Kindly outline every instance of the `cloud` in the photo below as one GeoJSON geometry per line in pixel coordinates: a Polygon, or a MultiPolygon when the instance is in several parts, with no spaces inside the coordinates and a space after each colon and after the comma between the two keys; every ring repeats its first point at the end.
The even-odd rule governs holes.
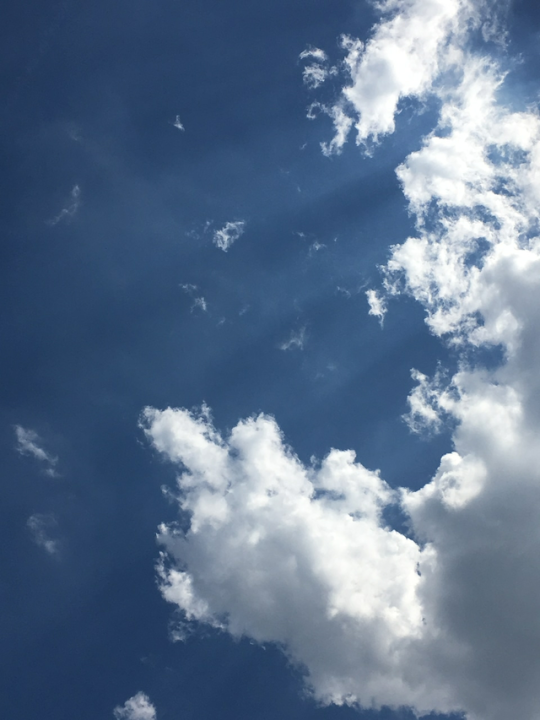
{"type": "Polygon", "coordinates": [[[180,130],[181,131],[185,131],[185,128],[180,119],[179,115],[176,115],[175,121],[172,123],[174,127],[180,130]]]}
{"type": "Polygon", "coordinates": [[[376,290],[371,289],[366,291],[366,295],[369,306],[369,315],[371,315],[378,318],[382,325],[387,310],[386,306],[385,299],[378,294],[376,290]]]}
{"type": "Polygon", "coordinates": [[[58,458],[52,455],[45,450],[42,445],[42,440],[36,432],[30,429],[26,429],[19,425],[14,427],[17,442],[15,450],[22,455],[32,456],[40,462],[44,464],[46,474],[52,476],[56,476],[56,472],[55,468],[58,462],[58,458]]]}
{"type": "Polygon", "coordinates": [[[333,118],[336,131],[334,139],[323,146],[324,153],[340,152],[354,123],[358,144],[366,144],[369,139],[378,140],[380,136],[393,132],[400,101],[405,98],[424,99],[432,89],[434,83],[441,74],[459,65],[459,51],[471,28],[490,21],[490,15],[497,15],[493,4],[468,0],[386,0],[377,4],[383,15],[383,20],[374,28],[371,38],[365,43],[348,36],[342,36],[342,47],[346,52],[344,67],[350,81],[343,89],[335,106],[322,108],[333,118]],[[484,6],[490,9],[482,15],[484,6]]]}
{"type": "Polygon", "coordinates": [[[34,540],[37,545],[45,549],[49,554],[54,555],[59,551],[60,545],[59,541],[52,537],[57,527],[57,523],[56,519],[53,515],[37,514],[33,514],[27,521],[27,527],[31,532],[34,540]]]}
{"type": "Polygon", "coordinates": [[[61,210],[59,214],[47,222],[48,225],[53,226],[57,225],[60,221],[68,221],[73,218],[79,209],[81,200],[80,198],[81,192],[80,187],[77,183],[71,190],[69,202],[67,206],[61,210]]]}
{"type": "Polygon", "coordinates": [[[302,52],[299,57],[302,60],[309,59],[316,61],[305,66],[303,72],[303,82],[311,89],[315,89],[318,87],[330,77],[338,74],[337,67],[328,67],[328,59],[326,54],[322,49],[316,48],[310,48],[302,52]]]}
{"type": "Polygon", "coordinates": [[[206,299],[202,296],[197,296],[198,287],[193,284],[184,283],[186,284],[180,284],[180,286],[184,292],[188,295],[193,298],[193,302],[191,306],[191,313],[196,309],[200,309],[203,313],[208,311],[208,305],[206,299]]]}
{"type": "Polygon", "coordinates": [[[245,221],[237,221],[235,222],[227,222],[224,227],[219,230],[215,231],[213,239],[215,245],[219,248],[226,252],[235,241],[244,233],[245,225],[245,221]]]}
{"type": "Polygon", "coordinates": [[[287,340],[283,342],[279,345],[279,349],[286,351],[295,348],[303,350],[307,339],[307,332],[305,326],[297,330],[292,332],[290,336],[287,340]]]}
{"type": "Polygon", "coordinates": [[[371,314],[382,319],[389,299],[408,293],[425,309],[428,328],[458,352],[458,370],[452,375],[440,370],[434,379],[414,370],[408,423],[415,432],[450,430],[453,450],[442,456],[436,474],[418,490],[390,488],[377,473],[364,467],[351,451],[331,450],[321,462],[303,465],[286,444],[275,420],[265,414],[240,421],[226,437],[216,431],[206,407],[199,415],[183,409],[145,410],[142,423],[151,445],[180,468],[178,506],[191,520],[186,532],[162,524],[158,537],[164,549],[159,570],[162,595],[182,610],[185,617],[261,643],[276,642],[306,674],[307,687],[323,702],[414,708],[415,713],[463,712],[469,720],[537,720],[540,701],[539,612],[540,602],[540,335],[540,116],[535,108],[517,111],[499,99],[506,72],[494,59],[470,49],[467,32],[480,29],[487,4],[448,0],[390,0],[379,5],[386,14],[366,44],[345,37],[350,80],[333,112],[339,133],[324,151],[339,151],[353,122],[360,144],[392,132],[401,99],[434,97],[440,109],[436,126],[396,170],[417,230],[393,249],[383,270],[383,288],[368,293],[371,314]],[[384,509],[397,506],[407,516],[408,530],[400,533],[387,525],[384,509]],[[497,349],[502,361],[485,366],[482,356],[497,349]]]}
{"type": "Polygon", "coordinates": [[[156,711],[149,698],[144,692],[138,692],[136,695],[126,701],[123,707],[118,706],[114,711],[115,720],[156,720],[156,711]]]}
{"type": "Polygon", "coordinates": [[[207,312],[208,308],[207,303],[204,297],[200,296],[202,297],[197,297],[195,298],[191,309],[192,311],[197,308],[201,310],[203,312],[207,312]]]}
{"type": "Polygon", "coordinates": [[[320,62],[326,62],[328,58],[326,54],[323,49],[317,48],[308,48],[300,53],[299,58],[302,60],[307,58],[311,58],[316,60],[320,62]]]}
{"type": "Polygon", "coordinates": [[[307,253],[311,256],[323,249],[326,249],[327,245],[316,240],[311,244],[307,253]]]}

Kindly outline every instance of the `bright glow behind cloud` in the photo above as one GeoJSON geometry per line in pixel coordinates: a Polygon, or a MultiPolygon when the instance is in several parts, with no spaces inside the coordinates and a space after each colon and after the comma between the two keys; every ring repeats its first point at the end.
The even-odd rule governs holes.
{"type": "Polygon", "coordinates": [[[372,36],[366,44],[347,36],[342,37],[342,46],[347,52],[344,65],[351,82],[343,88],[341,97],[333,107],[324,108],[333,118],[336,131],[334,139],[322,147],[325,154],[340,152],[354,123],[357,133],[357,144],[365,144],[371,138],[377,141],[380,136],[394,132],[395,118],[400,101],[405,98],[423,99],[431,92],[439,75],[460,64],[460,51],[470,26],[481,24],[482,16],[479,10],[486,3],[469,0],[386,0],[377,4],[385,19],[375,27],[372,36]]]}
{"type": "Polygon", "coordinates": [[[463,710],[471,720],[537,719],[540,702],[540,676],[538,608],[540,604],[540,412],[540,240],[538,236],[540,188],[540,120],[535,110],[517,113],[497,100],[504,74],[494,61],[468,50],[467,32],[481,24],[483,5],[449,0],[397,0],[381,5],[388,17],[376,27],[366,46],[346,38],[347,61],[352,82],[332,111],[338,134],[325,151],[339,151],[354,120],[360,143],[392,131],[400,98],[436,96],[441,104],[439,124],[397,170],[408,205],[417,218],[417,234],[393,249],[384,272],[384,294],[369,294],[371,313],[382,319],[387,298],[406,291],[425,307],[429,329],[460,348],[501,347],[505,358],[501,366],[491,370],[462,361],[458,374],[445,380],[443,373],[432,380],[415,371],[417,386],[410,396],[410,427],[436,430],[449,418],[454,424],[454,451],[442,457],[436,476],[419,491],[392,491],[377,474],[354,462],[354,453],[332,450],[320,466],[304,467],[285,444],[274,420],[264,415],[238,423],[228,438],[219,436],[206,411],[198,417],[185,410],[145,410],[144,427],[155,448],[181,466],[179,505],[191,516],[187,534],[163,525],[159,537],[166,550],[161,570],[163,594],[190,618],[224,628],[234,635],[281,643],[293,660],[306,668],[314,694],[326,702],[358,702],[366,706],[409,705],[419,712],[463,710]],[[398,501],[411,520],[412,539],[388,528],[381,519],[382,508],[398,501]]]}
{"type": "Polygon", "coordinates": [[[422,618],[417,593],[420,578],[416,570],[423,553],[413,541],[381,527],[380,512],[394,498],[391,489],[374,473],[354,462],[354,453],[332,451],[319,467],[304,467],[285,444],[274,419],[263,415],[239,423],[226,441],[215,431],[206,412],[197,417],[184,410],[145,410],[144,424],[155,447],[188,468],[179,480],[181,508],[191,514],[191,529],[186,537],[163,525],[160,530],[160,540],[182,569],[162,567],[163,595],[183,608],[188,618],[224,626],[235,636],[247,635],[261,642],[276,641],[287,646],[292,656],[308,665],[318,696],[334,700],[355,691],[355,684],[343,676],[344,669],[355,666],[366,679],[370,694],[384,696],[388,702],[399,702],[402,680],[392,680],[393,668],[408,641],[422,632],[422,618]]]}

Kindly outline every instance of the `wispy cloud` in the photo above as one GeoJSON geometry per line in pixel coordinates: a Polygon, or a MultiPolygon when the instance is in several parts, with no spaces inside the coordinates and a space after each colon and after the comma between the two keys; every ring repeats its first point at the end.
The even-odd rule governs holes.
{"type": "Polygon", "coordinates": [[[81,192],[80,187],[77,183],[71,190],[69,201],[65,208],[64,208],[53,218],[47,222],[48,225],[53,226],[57,225],[60,221],[69,221],[74,217],[80,207],[81,199],[81,192]]]}
{"type": "Polygon", "coordinates": [[[327,245],[316,240],[310,245],[308,253],[311,256],[315,254],[321,250],[326,249],[327,245]]]}
{"type": "Polygon", "coordinates": [[[193,284],[185,283],[187,284],[181,284],[180,286],[185,293],[190,296],[193,300],[191,307],[191,311],[192,313],[196,308],[204,312],[208,312],[208,305],[206,299],[202,296],[198,294],[198,287],[193,284]]]}
{"type": "Polygon", "coordinates": [[[174,127],[180,130],[181,131],[185,131],[185,128],[180,119],[180,115],[176,115],[174,122],[172,123],[174,127]]]}
{"type": "Polygon", "coordinates": [[[303,74],[303,81],[309,88],[313,89],[317,88],[330,77],[338,74],[337,67],[328,65],[328,58],[325,52],[319,48],[310,48],[303,51],[299,56],[300,60],[308,60],[315,61],[304,67],[303,74]]]}
{"type": "Polygon", "coordinates": [[[234,222],[227,222],[224,227],[216,231],[215,231],[213,240],[215,245],[222,250],[226,252],[235,241],[241,237],[245,229],[245,221],[236,221],[234,222]]]}
{"type": "Polygon", "coordinates": [[[343,87],[340,99],[333,106],[317,105],[318,109],[328,113],[333,118],[336,134],[332,141],[323,145],[324,153],[329,154],[341,151],[354,124],[357,135],[357,143],[365,146],[369,139],[378,140],[380,136],[393,132],[399,103],[402,98],[423,98],[431,92],[437,76],[460,61],[456,54],[471,26],[480,24],[482,6],[487,6],[483,1],[461,0],[388,0],[378,5],[386,16],[375,28],[369,41],[365,44],[357,39],[344,35],[341,44],[346,53],[343,66],[351,82],[343,87]]]}
{"type": "Polygon", "coordinates": [[[194,298],[193,304],[191,309],[192,311],[195,309],[199,309],[204,312],[207,312],[208,308],[207,307],[207,303],[204,297],[200,296],[202,297],[198,297],[194,298]]]}
{"type": "Polygon", "coordinates": [[[307,338],[307,330],[305,326],[304,326],[292,332],[288,339],[279,344],[279,350],[286,351],[295,348],[303,351],[307,338]]]}
{"type": "Polygon", "coordinates": [[[179,543],[176,528],[162,525],[159,537],[170,564],[162,564],[160,577],[162,594],[190,619],[223,628],[233,635],[278,643],[307,673],[310,687],[320,701],[391,707],[410,706],[416,714],[459,712],[473,720],[535,720],[540,702],[539,673],[540,539],[537,526],[540,509],[540,346],[538,335],[540,309],[540,116],[536,109],[515,110],[500,99],[506,70],[476,44],[493,33],[494,3],[465,0],[388,0],[378,4],[384,15],[366,43],[346,37],[342,43],[348,80],[336,105],[313,107],[332,114],[337,132],[323,152],[340,152],[354,125],[358,145],[371,148],[393,130],[402,98],[435,98],[440,120],[397,170],[407,204],[416,221],[415,233],[391,249],[380,289],[367,294],[371,314],[382,320],[388,300],[406,293],[425,308],[428,328],[453,346],[460,360],[458,372],[429,377],[414,370],[415,387],[409,397],[409,424],[415,432],[445,427],[452,436],[453,451],[443,455],[433,477],[417,490],[390,488],[379,475],[356,461],[354,452],[332,450],[322,461],[304,465],[286,443],[275,419],[264,415],[241,420],[226,437],[214,427],[207,412],[198,415],[182,409],[146,410],[142,423],[153,446],[180,467],[181,509],[190,513],[190,527],[179,543]],[[389,528],[383,510],[396,504],[409,520],[408,535],[389,528]],[[501,348],[503,359],[498,367],[484,366],[477,349],[501,348]]]}
{"type": "Polygon", "coordinates": [[[155,707],[150,701],[149,697],[144,692],[139,692],[135,695],[126,701],[124,705],[116,707],[114,711],[114,716],[116,720],[156,720],[157,716],[155,707]]]}
{"type": "Polygon", "coordinates": [[[36,544],[46,550],[49,554],[54,555],[58,553],[60,545],[59,540],[54,538],[57,530],[57,520],[53,515],[41,514],[38,513],[31,516],[27,521],[27,526],[31,533],[36,544]]]}
{"type": "Polygon", "coordinates": [[[46,474],[53,476],[57,474],[55,469],[58,462],[58,458],[50,454],[44,449],[42,440],[36,432],[30,429],[26,429],[19,425],[15,425],[16,445],[15,450],[20,454],[33,457],[44,465],[46,474]]]}

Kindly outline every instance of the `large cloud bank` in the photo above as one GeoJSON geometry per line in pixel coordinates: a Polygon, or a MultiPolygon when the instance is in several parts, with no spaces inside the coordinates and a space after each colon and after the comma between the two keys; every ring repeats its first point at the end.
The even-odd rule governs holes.
{"type": "MultiPolygon", "coordinates": [[[[417,713],[463,711],[470,720],[537,720],[540,716],[540,379],[540,119],[535,109],[517,112],[497,98],[504,79],[501,68],[483,52],[471,50],[470,34],[492,41],[482,19],[483,5],[457,0],[389,0],[381,5],[386,14],[366,45],[346,39],[348,83],[332,112],[343,124],[356,127],[360,144],[393,131],[400,98],[436,96],[440,102],[439,124],[397,170],[407,202],[417,219],[417,234],[391,249],[381,292],[369,294],[373,314],[383,316],[387,299],[406,291],[424,306],[430,330],[464,351],[461,367],[452,378],[428,378],[415,371],[417,384],[410,397],[410,426],[417,430],[452,422],[454,451],[442,457],[436,475],[420,491],[392,490],[378,475],[357,463],[353,452],[332,450],[322,462],[306,468],[287,446],[274,419],[263,415],[239,422],[227,438],[217,433],[206,408],[198,415],[183,409],[145,410],[142,423],[153,446],[181,468],[178,503],[190,521],[186,531],[162,525],[159,538],[165,549],[160,569],[162,593],[191,619],[263,642],[280,642],[292,660],[306,669],[308,685],[321,701],[412,707],[417,713]],[[387,527],[382,518],[383,508],[397,502],[410,518],[410,538],[387,527]],[[500,347],[504,360],[493,370],[474,361],[474,349],[500,347]]],[[[340,130],[326,152],[339,151],[348,134],[340,130]]]]}

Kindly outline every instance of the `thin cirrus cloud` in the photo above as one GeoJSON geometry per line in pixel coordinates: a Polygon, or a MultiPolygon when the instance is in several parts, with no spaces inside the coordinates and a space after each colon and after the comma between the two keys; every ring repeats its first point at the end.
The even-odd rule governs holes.
{"type": "Polygon", "coordinates": [[[216,246],[226,253],[233,243],[241,237],[245,229],[245,221],[236,221],[234,222],[228,222],[220,229],[214,232],[213,241],[216,246]]]}
{"type": "Polygon", "coordinates": [[[56,467],[58,462],[58,458],[47,452],[43,446],[43,442],[39,435],[33,430],[17,425],[14,427],[16,438],[16,444],[15,449],[19,454],[29,456],[34,458],[41,463],[44,468],[46,474],[53,476],[57,476],[56,467]]]}
{"type": "Polygon", "coordinates": [[[295,348],[303,351],[307,338],[307,332],[306,327],[302,327],[297,330],[293,331],[290,335],[286,340],[279,344],[279,349],[283,351],[291,350],[295,348]]]}
{"type": "Polygon", "coordinates": [[[174,127],[181,131],[185,131],[185,128],[183,124],[180,119],[180,115],[176,115],[174,122],[172,123],[174,127]]]}
{"type": "Polygon", "coordinates": [[[81,192],[80,185],[75,184],[71,191],[67,205],[54,217],[47,222],[47,225],[54,226],[63,221],[70,221],[75,216],[79,209],[81,201],[81,192]]]}
{"type": "Polygon", "coordinates": [[[400,100],[404,98],[423,98],[433,91],[434,82],[442,72],[459,63],[461,46],[465,33],[473,26],[480,23],[482,7],[489,6],[482,0],[387,0],[378,4],[381,11],[390,16],[375,27],[371,38],[366,44],[348,36],[342,36],[342,47],[347,52],[344,63],[350,82],[345,85],[337,103],[328,107],[315,103],[315,107],[329,114],[334,121],[335,135],[331,142],[322,144],[323,152],[329,155],[342,149],[353,126],[355,127],[357,144],[366,145],[369,139],[377,141],[380,136],[393,132],[395,128],[395,117],[400,100]]]}
{"type": "Polygon", "coordinates": [[[220,628],[233,636],[278,643],[295,663],[307,670],[306,685],[321,702],[412,708],[417,714],[461,712],[470,720],[536,720],[540,701],[540,674],[538,608],[540,604],[540,411],[540,237],[540,117],[534,109],[517,112],[498,98],[505,70],[484,48],[474,51],[470,33],[492,26],[493,4],[463,0],[396,0],[379,4],[384,14],[366,45],[348,37],[343,41],[349,78],[335,107],[325,108],[336,121],[336,137],[322,148],[328,154],[341,151],[354,124],[358,143],[366,146],[393,132],[401,98],[436,98],[440,108],[437,126],[423,138],[421,148],[404,159],[397,172],[409,210],[416,219],[416,233],[391,249],[380,288],[369,293],[370,313],[382,320],[391,300],[407,293],[425,309],[428,329],[462,354],[457,372],[429,377],[414,369],[408,423],[415,433],[452,427],[453,451],[442,456],[436,475],[419,490],[394,489],[355,459],[354,452],[333,450],[321,461],[304,466],[286,443],[275,420],[263,414],[240,421],[226,437],[214,427],[207,407],[199,414],[182,409],[145,409],[141,423],[153,447],[181,468],[178,504],[191,518],[186,533],[169,524],[159,527],[161,593],[191,620],[220,628]],[[394,505],[407,515],[411,531],[406,535],[387,526],[383,510],[394,505]],[[474,350],[500,348],[503,359],[498,366],[484,366],[474,350]]]}
{"type": "Polygon", "coordinates": [[[57,532],[57,521],[54,515],[36,513],[29,517],[26,524],[32,535],[34,541],[38,546],[43,548],[51,555],[56,555],[60,548],[59,540],[54,537],[57,532]]]}
{"type": "Polygon", "coordinates": [[[191,312],[197,309],[203,312],[208,312],[208,304],[204,296],[198,295],[198,287],[193,284],[185,283],[180,285],[183,292],[192,298],[191,312]]]}
{"type": "Polygon", "coordinates": [[[157,716],[155,708],[146,694],[142,692],[138,693],[126,701],[123,706],[119,706],[114,709],[114,714],[115,720],[156,720],[157,716]]]}

